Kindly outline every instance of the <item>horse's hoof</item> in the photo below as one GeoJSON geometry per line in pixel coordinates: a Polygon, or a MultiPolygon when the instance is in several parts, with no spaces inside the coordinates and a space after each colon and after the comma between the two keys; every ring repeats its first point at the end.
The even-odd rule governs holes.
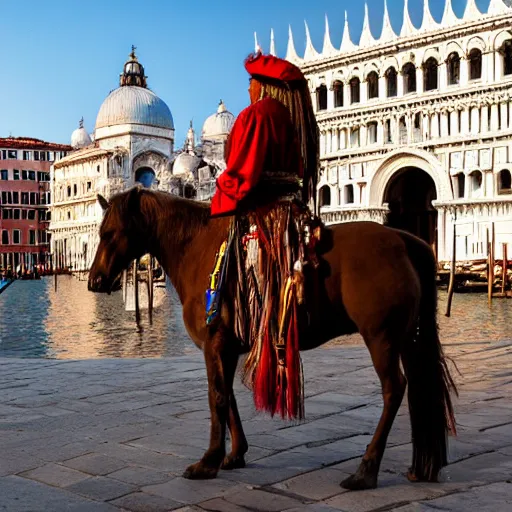
{"type": "Polygon", "coordinates": [[[246,463],[243,455],[239,456],[238,455],[228,454],[224,459],[220,468],[224,470],[229,470],[243,468],[245,467],[246,463]]]}
{"type": "Polygon", "coordinates": [[[182,476],[187,479],[196,480],[212,479],[216,478],[218,472],[218,468],[213,468],[206,465],[201,461],[196,463],[189,466],[185,471],[182,476]]]}
{"type": "Polygon", "coordinates": [[[414,471],[410,467],[407,473],[407,478],[410,482],[415,483],[422,482],[437,483],[439,482],[438,477],[437,475],[431,478],[425,478],[427,477],[422,478],[418,477],[414,471]]]}
{"type": "Polygon", "coordinates": [[[377,487],[377,478],[368,475],[362,476],[355,474],[343,480],[340,484],[340,486],[348,490],[362,490],[373,489],[377,487]]]}

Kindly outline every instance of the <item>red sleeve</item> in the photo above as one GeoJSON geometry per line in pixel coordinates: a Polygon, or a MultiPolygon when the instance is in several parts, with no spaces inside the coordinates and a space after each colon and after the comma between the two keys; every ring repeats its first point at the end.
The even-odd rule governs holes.
{"type": "Polygon", "coordinates": [[[221,192],[238,202],[248,193],[259,180],[263,169],[269,137],[269,124],[264,122],[264,116],[258,115],[254,110],[249,108],[238,118],[233,126],[230,136],[230,147],[225,170],[217,180],[217,186],[221,192]]]}

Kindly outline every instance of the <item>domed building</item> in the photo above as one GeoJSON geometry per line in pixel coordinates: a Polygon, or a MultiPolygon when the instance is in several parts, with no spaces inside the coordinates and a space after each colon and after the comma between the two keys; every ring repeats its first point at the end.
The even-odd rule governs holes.
{"type": "Polygon", "coordinates": [[[210,200],[215,190],[215,180],[226,167],[224,156],[225,145],[236,117],[226,109],[224,102],[220,100],[217,111],[206,119],[202,128],[200,145],[195,145],[195,132],[191,121],[183,149],[176,152],[172,164],[173,184],[171,190],[175,194],[200,200],[210,200]]]}
{"type": "Polygon", "coordinates": [[[51,171],[51,194],[52,200],[50,230],[52,234],[52,251],[56,260],[53,266],[75,270],[85,270],[90,267],[99,241],[98,230],[102,217],[102,211],[97,201],[97,194],[101,193],[107,198],[138,183],[144,187],[171,191],[173,182],[171,169],[174,147],[174,121],[168,105],[149,88],[144,68],[138,60],[134,47],[123,68],[119,81],[119,87],[109,93],[99,108],[93,133],[89,136],[81,120],[79,128],[72,133],[71,142],[75,150],[53,165],[51,171]]]}

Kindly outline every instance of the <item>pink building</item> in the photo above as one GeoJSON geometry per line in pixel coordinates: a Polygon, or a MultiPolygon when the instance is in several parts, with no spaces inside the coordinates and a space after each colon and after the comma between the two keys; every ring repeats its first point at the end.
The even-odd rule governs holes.
{"type": "Polygon", "coordinates": [[[52,163],[66,155],[72,148],[67,145],[52,143],[32,138],[0,138],[0,269],[6,269],[10,266],[14,271],[19,265],[23,269],[28,269],[37,264],[49,265],[49,241],[47,231],[49,222],[50,186],[50,167],[52,163]]]}

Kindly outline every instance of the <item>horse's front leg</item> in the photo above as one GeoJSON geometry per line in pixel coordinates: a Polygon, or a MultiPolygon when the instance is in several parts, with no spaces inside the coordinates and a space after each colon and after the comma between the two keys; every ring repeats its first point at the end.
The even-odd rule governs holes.
{"type": "Polygon", "coordinates": [[[231,441],[231,451],[225,458],[222,464],[221,468],[225,470],[229,470],[237,468],[241,468],[245,467],[245,459],[244,457],[248,450],[248,444],[243,429],[236,402],[235,396],[233,391],[230,398],[230,404],[228,420],[228,426],[230,431],[231,441]]]}
{"type": "Polygon", "coordinates": [[[182,476],[189,479],[206,479],[215,478],[225,456],[225,448],[226,428],[230,407],[230,400],[233,390],[233,383],[238,357],[238,351],[233,341],[234,337],[230,335],[225,328],[219,327],[214,335],[205,343],[204,350],[208,381],[208,394],[211,417],[210,445],[200,461],[188,467],[182,476]]]}

